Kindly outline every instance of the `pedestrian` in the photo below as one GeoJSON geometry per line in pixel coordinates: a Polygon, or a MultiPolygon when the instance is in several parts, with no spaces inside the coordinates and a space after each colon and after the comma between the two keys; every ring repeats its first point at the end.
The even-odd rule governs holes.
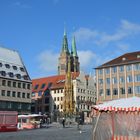
{"type": "Polygon", "coordinates": [[[63,128],[65,128],[65,120],[64,116],[62,120],[63,128]]]}

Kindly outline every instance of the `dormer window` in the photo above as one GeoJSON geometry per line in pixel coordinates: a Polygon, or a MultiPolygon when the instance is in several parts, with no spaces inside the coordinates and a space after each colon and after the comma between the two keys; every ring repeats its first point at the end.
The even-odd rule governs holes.
{"type": "Polygon", "coordinates": [[[4,76],[6,76],[6,72],[5,71],[1,71],[1,75],[4,76]]]}
{"type": "Polygon", "coordinates": [[[14,74],[11,72],[9,72],[9,77],[14,77],[14,74]]]}
{"type": "Polygon", "coordinates": [[[127,59],[124,57],[123,56],[122,61],[125,61],[127,59]]]}
{"type": "Polygon", "coordinates": [[[0,67],[2,67],[2,63],[0,63],[0,67]]]}
{"type": "Polygon", "coordinates": [[[22,67],[20,67],[20,70],[23,72],[25,72],[25,69],[22,67]]]}
{"type": "Polygon", "coordinates": [[[29,77],[26,75],[23,76],[24,80],[29,80],[29,77]]]}
{"type": "Polygon", "coordinates": [[[13,69],[16,70],[17,70],[17,66],[13,66],[13,69]]]}
{"type": "Polygon", "coordinates": [[[10,65],[9,64],[5,64],[5,67],[9,69],[10,67],[10,65]]]}
{"type": "Polygon", "coordinates": [[[21,75],[19,74],[18,74],[15,76],[19,79],[21,79],[21,75]]]}
{"type": "Polygon", "coordinates": [[[137,58],[140,58],[140,55],[137,55],[137,58]]]}

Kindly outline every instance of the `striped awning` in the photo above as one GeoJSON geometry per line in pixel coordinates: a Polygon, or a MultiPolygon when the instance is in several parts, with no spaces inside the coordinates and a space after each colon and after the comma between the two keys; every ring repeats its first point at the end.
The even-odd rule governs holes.
{"type": "Polygon", "coordinates": [[[106,102],[105,102],[102,104],[96,105],[92,107],[94,108],[101,111],[101,110],[104,111],[140,111],[140,98],[138,97],[132,97],[128,98],[124,98],[110,101],[106,102]]]}

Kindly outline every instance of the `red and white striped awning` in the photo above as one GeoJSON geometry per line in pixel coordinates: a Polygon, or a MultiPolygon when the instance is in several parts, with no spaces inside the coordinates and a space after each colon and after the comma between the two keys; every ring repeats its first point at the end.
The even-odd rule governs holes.
{"type": "Polygon", "coordinates": [[[106,102],[105,102],[102,104],[97,105],[93,106],[93,108],[104,111],[140,111],[140,98],[138,97],[131,97],[129,98],[124,98],[110,101],[106,102]]]}

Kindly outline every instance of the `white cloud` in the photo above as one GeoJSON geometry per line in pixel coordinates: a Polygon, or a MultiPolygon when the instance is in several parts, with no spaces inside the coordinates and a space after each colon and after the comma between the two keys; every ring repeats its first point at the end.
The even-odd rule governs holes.
{"type": "Polygon", "coordinates": [[[140,24],[138,24],[132,23],[126,20],[121,20],[121,24],[120,25],[115,32],[116,33],[111,34],[107,34],[109,33],[103,31],[101,32],[87,28],[80,28],[73,33],[76,37],[77,42],[86,44],[88,40],[89,41],[91,41],[89,42],[94,43],[98,45],[105,45],[110,43],[113,42],[121,41],[126,38],[134,36],[138,34],[140,34],[140,24]]]}
{"type": "Polygon", "coordinates": [[[57,70],[58,60],[59,54],[56,53],[50,50],[49,51],[45,51],[40,54],[39,54],[38,58],[39,64],[39,68],[42,72],[43,71],[47,73],[52,72],[56,72],[57,70]]]}

